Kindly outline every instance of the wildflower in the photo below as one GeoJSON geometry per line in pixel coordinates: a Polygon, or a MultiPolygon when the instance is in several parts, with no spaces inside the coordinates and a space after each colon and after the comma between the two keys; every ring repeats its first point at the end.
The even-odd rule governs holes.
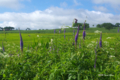
{"type": "Polygon", "coordinates": [[[23,42],[22,37],[20,32],[20,28],[19,30],[20,38],[20,44],[21,50],[23,53],[23,42]]]}
{"type": "Polygon", "coordinates": [[[81,40],[80,38],[79,48],[81,48],[81,40]]]}
{"type": "Polygon", "coordinates": [[[107,37],[106,39],[111,39],[111,37],[107,37]]]}
{"type": "Polygon", "coordinates": [[[64,30],[64,34],[66,32],[65,28],[64,30]]]}
{"type": "Polygon", "coordinates": [[[83,31],[83,38],[85,41],[85,31],[83,31]]]}
{"type": "Polygon", "coordinates": [[[93,33],[101,33],[102,31],[97,30],[93,33]]]}
{"type": "Polygon", "coordinates": [[[59,34],[61,31],[62,30],[59,30],[59,34]]]}
{"type": "Polygon", "coordinates": [[[41,46],[41,43],[38,43],[38,46],[41,46]]]}
{"type": "Polygon", "coordinates": [[[118,31],[119,33],[119,29],[118,27],[118,31]]]}
{"type": "Polygon", "coordinates": [[[75,30],[73,30],[73,35],[75,35],[75,30]]]}
{"type": "Polygon", "coordinates": [[[79,27],[78,25],[77,35],[76,33],[75,39],[75,43],[77,46],[77,42],[79,31],[79,27]]]}
{"type": "Polygon", "coordinates": [[[85,40],[86,33],[85,30],[85,23],[84,21],[84,25],[83,34],[83,39],[85,40]]]}
{"type": "Polygon", "coordinates": [[[93,47],[93,44],[88,44],[87,47],[93,47]]]}
{"type": "Polygon", "coordinates": [[[110,55],[109,58],[115,57],[116,56],[110,55]]]}
{"type": "Polygon", "coordinates": [[[109,42],[105,41],[104,40],[104,44],[107,46],[109,46],[109,42]]]}
{"type": "Polygon", "coordinates": [[[99,46],[102,47],[102,34],[101,32],[100,37],[99,46]]]}
{"type": "Polygon", "coordinates": [[[39,37],[39,35],[36,36],[39,37]]]}
{"type": "Polygon", "coordinates": [[[2,43],[3,53],[5,51],[4,46],[2,41],[2,43]]]}
{"type": "Polygon", "coordinates": [[[74,41],[72,45],[74,46],[74,41]]]}
{"type": "Polygon", "coordinates": [[[54,33],[56,33],[56,30],[54,28],[54,33]]]}
{"type": "Polygon", "coordinates": [[[77,21],[79,20],[75,19],[75,23],[77,23],[77,21]]]}
{"type": "Polygon", "coordinates": [[[96,52],[98,45],[98,40],[97,43],[95,50],[95,57],[94,68],[96,68],[96,64],[97,58],[97,50],[96,52]]]}
{"type": "Polygon", "coordinates": [[[114,48],[109,48],[112,50],[114,50],[114,48]]]}
{"type": "Polygon", "coordinates": [[[64,38],[65,40],[65,36],[64,34],[64,38]]]}
{"type": "Polygon", "coordinates": [[[0,47],[0,51],[2,48],[3,47],[0,47]]]}

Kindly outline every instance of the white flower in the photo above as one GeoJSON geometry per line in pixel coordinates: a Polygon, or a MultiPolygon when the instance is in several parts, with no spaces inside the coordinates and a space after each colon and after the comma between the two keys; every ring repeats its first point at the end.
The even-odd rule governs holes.
{"type": "Polygon", "coordinates": [[[10,44],[6,45],[9,46],[10,46],[10,44]]]}
{"type": "Polygon", "coordinates": [[[31,50],[26,50],[26,52],[31,52],[31,50]]]}
{"type": "Polygon", "coordinates": [[[0,47],[0,51],[2,48],[3,47],[0,47]]]}
{"type": "Polygon", "coordinates": [[[120,61],[115,61],[119,64],[120,64],[120,61]]]}
{"type": "Polygon", "coordinates": [[[95,41],[90,41],[93,43],[95,43],[95,41]]]}
{"type": "Polygon", "coordinates": [[[102,31],[97,30],[95,31],[93,32],[95,33],[101,33],[102,31]]]}
{"type": "Polygon", "coordinates": [[[111,39],[111,37],[107,37],[106,39],[111,39]]]}
{"type": "Polygon", "coordinates": [[[39,35],[36,36],[39,37],[39,35]]]}
{"type": "Polygon", "coordinates": [[[49,44],[52,44],[53,40],[52,38],[50,43],[49,41],[49,44]]]}
{"type": "Polygon", "coordinates": [[[87,47],[93,47],[93,44],[88,44],[87,47]]]}
{"type": "Polygon", "coordinates": [[[41,46],[41,43],[38,43],[38,46],[41,46]]]}
{"type": "Polygon", "coordinates": [[[114,50],[114,48],[109,48],[112,50],[114,50]]]}
{"type": "Polygon", "coordinates": [[[108,53],[110,51],[105,51],[108,53]]]}
{"type": "Polygon", "coordinates": [[[106,41],[104,41],[104,44],[107,46],[109,46],[109,43],[106,41]]]}
{"type": "Polygon", "coordinates": [[[53,39],[51,39],[51,42],[53,42],[53,39]]]}
{"type": "Polygon", "coordinates": [[[116,56],[110,55],[109,58],[115,57],[116,56]]]}

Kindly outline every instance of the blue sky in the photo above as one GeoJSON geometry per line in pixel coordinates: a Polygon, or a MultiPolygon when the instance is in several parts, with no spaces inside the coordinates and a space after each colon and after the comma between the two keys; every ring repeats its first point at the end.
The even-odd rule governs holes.
{"type": "Polygon", "coordinates": [[[25,29],[28,27],[32,29],[50,29],[59,28],[64,25],[65,26],[71,26],[74,18],[78,18],[78,22],[83,23],[86,19],[90,26],[91,28],[93,24],[96,25],[100,23],[100,24],[106,22],[110,22],[114,24],[118,22],[120,22],[120,0],[1,0],[0,3],[0,26],[3,27],[8,26],[12,26],[16,28],[20,27],[21,29],[25,29]],[[87,15],[87,19],[86,17],[87,15]]]}

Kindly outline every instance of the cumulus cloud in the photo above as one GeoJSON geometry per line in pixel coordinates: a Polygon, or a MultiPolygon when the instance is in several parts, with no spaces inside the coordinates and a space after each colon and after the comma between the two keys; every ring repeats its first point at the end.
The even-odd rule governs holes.
{"type": "Polygon", "coordinates": [[[120,6],[120,0],[93,0],[94,3],[99,4],[106,3],[115,4],[119,4],[120,6]]]}
{"type": "Polygon", "coordinates": [[[0,7],[3,7],[15,9],[23,8],[25,6],[19,2],[23,1],[27,1],[30,2],[32,0],[0,0],[0,7]]]}
{"type": "Polygon", "coordinates": [[[114,9],[118,8],[116,9],[120,11],[119,9],[120,5],[120,0],[91,0],[94,2],[92,3],[99,4],[107,4],[114,8],[114,9]]]}
{"type": "Polygon", "coordinates": [[[107,8],[106,8],[102,6],[96,7],[98,6],[94,6],[93,8],[98,11],[107,12],[108,11],[107,8]]]}
{"type": "Polygon", "coordinates": [[[59,6],[63,7],[67,7],[67,3],[65,2],[59,4],[61,5],[59,6]]]}
{"type": "Polygon", "coordinates": [[[75,5],[75,6],[82,5],[82,4],[77,2],[77,0],[73,0],[73,1],[75,5]]]}
{"type": "Polygon", "coordinates": [[[78,22],[83,23],[86,19],[88,24],[89,22],[91,28],[93,24],[96,25],[100,23],[109,22],[113,23],[114,25],[116,22],[120,22],[120,15],[114,15],[110,13],[105,13],[97,11],[92,11],[80,9],[74,10],[76,9],[66,9],[55,7],[51,7],[43,11],[39,10],[29,13],[21,13],[9,12],[1,13],[0,16],[0,26],[4,27],[7,26],[12,26],[16,28],[20,27],[20,29],[26,29],[28,27],[32,29],[49,29],[60,28],[63,24],[65,25],[72,26],[73,19],[76,18],[78,19],[78,22]],[[87,19],[86,17],[87,15],[87,19]]]}

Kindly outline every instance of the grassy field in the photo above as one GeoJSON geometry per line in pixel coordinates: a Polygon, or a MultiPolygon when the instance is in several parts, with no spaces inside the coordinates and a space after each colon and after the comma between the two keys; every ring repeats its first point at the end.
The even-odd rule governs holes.
{"type": "MultiPolygon", "coordinates": [[[[97,30],[102,31],[102,33],[117,33],[118,29],[118,27],[113,28],[115,29],[108,30],[104,28],[89,28],[85,30],[89,33],[93,33],[97,30]]],[[[25,31],[27,30],[21,30],[21,33],[53,33],[55,31],[52,29],[48,30],[31,30],[25,31]]],[[[19,31],[18,30],[15,30],[11,31],[5,31],[6,33],[19,33],[19,31]]],[[[74,29],[66,28],[67,33],[70,33],[74,31],[72,30],[74,29]]],[[[56,33],[59,33],[59,29],[56,29],[56,33]]],[[[1,31],[0,32],[0,33],[4,33],[4,31],[1,31]]],[[[63,31],[62,29],[61,33],[65,32],[63,31]]],[[[75,29],[73,30],[77,31],[77,29],[75,29]]],[[[80,30],[81,33],[83,30],[80,30]]]]}
{"type": "Polygon", "coordinates": [[[119,80],[120,78],[120,50],[119,51],[120,45],[120,35],[117,31],[117,28],[109,31],[103,29],[91,28],[87,30],[86,31],[86,35],[85,40],[83,40],[82,31],[81,29],[79,32],[78,41],[76,47],[75,44],[75,35],[73,35],[73,30],[67,29],[65,34],[64,34],[62,30],[62,33],[52,33],[55,31],[51,30],[51,32],[48,31],[44,33],[40,33],[36,31],[21,31],[24,46],[23,48],[23,52],[21,52],[20,47],[20,37],[18,31],[8,31],[7,30],[6,35],[2,32],[0,34],[0,41],[1,45],[0,50],[0,79],[6,79],[13,80],[17,79],[22,80],[119,80]],[[99,45],[100,33],[95,33],[93,32],[97,30],[102,31],[102,46],[100,49],[99,45]],[[2,50],[2,40],[4,47],[5,51],[2,50]],[[93,66],[96,65],[96,68],[93,66]]]}

